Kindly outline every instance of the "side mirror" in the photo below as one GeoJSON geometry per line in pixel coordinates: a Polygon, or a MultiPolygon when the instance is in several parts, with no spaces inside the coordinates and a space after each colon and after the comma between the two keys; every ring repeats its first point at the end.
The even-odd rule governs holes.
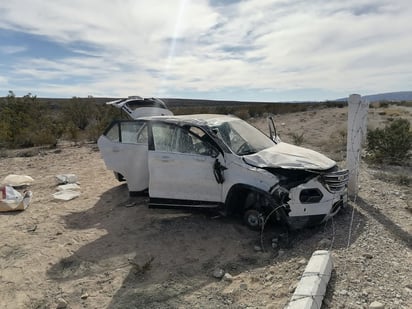
{"type": "Polygon", "coordinates": [[[269,134],[270,138],[276,143],[280,142],[280,139],[277,133],[276,127],[272,116],[270,116],[266,119],[268,120],[269,134]]]}
{"type": "Polygon", "coordinates": [[[218,157],[220,152],[214,147],[211,147],[211,149],[210,154],[212,158],[216,158],[218,157]]]}

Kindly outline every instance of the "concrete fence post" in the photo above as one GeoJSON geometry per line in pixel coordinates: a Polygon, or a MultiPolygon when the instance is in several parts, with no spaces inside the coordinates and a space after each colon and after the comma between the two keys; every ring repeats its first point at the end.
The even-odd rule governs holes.
{"type": "Polygon", "coordinates": [[[347,145],[347,167],[349,171],[348,194],[350,198],[354,198],[358,192],[358,186],[359,164],[360,160],[362,143],[366,140],[367,120],[368,109],[369,107],[369,102],[361,98],[360,94],[353,94],[349,96],[348,103],[348,122],[347,145]]]}

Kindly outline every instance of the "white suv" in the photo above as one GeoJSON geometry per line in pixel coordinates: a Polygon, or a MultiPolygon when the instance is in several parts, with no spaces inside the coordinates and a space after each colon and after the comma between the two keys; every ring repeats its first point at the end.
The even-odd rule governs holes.
{"type": "Polygon", "coordinates": [[[268,216],[289,226],[295,228],[324,221],[336,214],[346,203],[348,174],[348,170],[339,170],[334,161],[317,152],[283,142],[276,136],[273,121],[271,123],[271,138],[246,122],[234,116],[207,114],[173,116],[160,99],[143,99],[139,96],[107,103],[125,110],[133,119],[113,122],[98,140],[98,146],[107,168],[112,169],[119,180],[126,180],[131,195],[148,191],[151,206],[164,207],[198,207],[217,208],[226,214],[241,213],[246,223],[253,228],[259,228],[268,216]],[[139,107],[132,110],[131,105],[139,107]],[[148,116],[151,112],[156,116],[148,116]]]}

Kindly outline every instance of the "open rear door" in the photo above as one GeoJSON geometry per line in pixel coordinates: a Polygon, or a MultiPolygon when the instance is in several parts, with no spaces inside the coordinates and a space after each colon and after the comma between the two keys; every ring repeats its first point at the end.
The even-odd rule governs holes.
{"type": "Polygon", "coordinates": [[[147,127],[146,122],[142,121],[120,121],[112,124],[106,132],[98,139],[98,146],[107,168],[121,175],[126,179],[129,191],[134,192],[142,191],[147,189],[149,184],[148,158],[147,127]]]}

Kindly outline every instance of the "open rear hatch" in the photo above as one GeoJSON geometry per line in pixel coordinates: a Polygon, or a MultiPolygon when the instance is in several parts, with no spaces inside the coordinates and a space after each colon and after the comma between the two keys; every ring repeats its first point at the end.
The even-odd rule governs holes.
{"type": "Polygon", "coordinates": [[[144,98],[137,96],[129,96],[131,97],[116,100],[105,103],[111,105],[117,108],[121,109],[129,115],[133,119],[137,119],[142,117],[153,116],[169,116],[174,114],[167,108],[165,103],[161,100],[157,98],[144,98]]]}

